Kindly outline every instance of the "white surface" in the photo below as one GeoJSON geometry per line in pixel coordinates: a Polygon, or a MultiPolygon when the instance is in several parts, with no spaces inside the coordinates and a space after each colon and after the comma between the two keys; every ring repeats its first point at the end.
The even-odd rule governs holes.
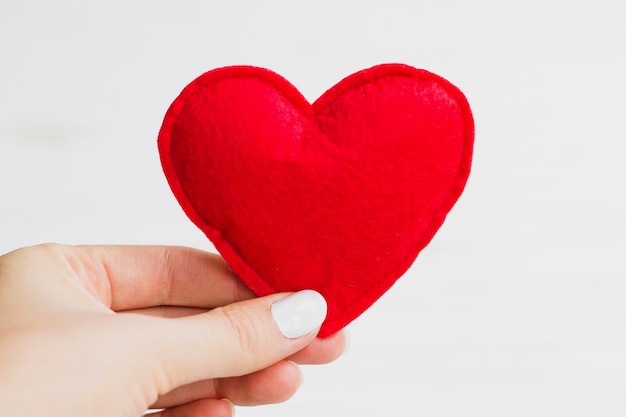
{"type": "Polygon", "coordinates": [[[160,169],[155,140],[165,109],[186,83],[204,71],[221,65],[250,64],[271,68],[291,80],[311,101],[341,78],[361,68],[384,62],[403,62],[441,74],[464,90],[473,108],[477,127],[474,169],[466,192],[431,245],[422,253],[409,273],[371,310],[350,326],[353,338],[350,353],[333,365],[306,369],[306,383],[288,404],[239,410],[239,416],[604,416],[626,416],[626,289],[625,104],[626,83],[624,6],[618,1],[471,1],[335,1],[297,2],[119,1],[94,2],[62,0],[54,2],[5,0],[0,5],[0,252],[42,241],[73,243],[158,243],[210,247],[203,235],[187,220],[169,190],[160,169]]]}

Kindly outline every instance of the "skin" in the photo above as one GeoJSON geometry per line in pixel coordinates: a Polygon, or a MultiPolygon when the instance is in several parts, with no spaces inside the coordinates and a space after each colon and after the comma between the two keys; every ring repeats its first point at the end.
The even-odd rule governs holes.
{"type": "Polygon", "coordinates": [[[139,417],[149,408],[164,408],[157,417],[227,417],[233,414],[232,404],[255,405],[281,402],[292,396],[300,385],[301,375],[297,364],[322,364],[336,359],[345,349],[345,336],[342,331],[326,339],[315,338],[318,329],[297,339],[284,338],[272,318],[269,307],[288,293],[256,298],[230,270],[220,256],[188,248],[148,246],[67,246],[47,244],[16,250],[0,257],[0,408],[2,415],[65,417],[103,416],[112,417],[139,417]]]}

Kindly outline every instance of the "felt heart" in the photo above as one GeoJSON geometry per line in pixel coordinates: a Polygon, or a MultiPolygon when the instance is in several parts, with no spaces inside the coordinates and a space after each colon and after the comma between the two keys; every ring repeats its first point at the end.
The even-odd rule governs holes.
{"type": "Polygon", "coordinates": [[[462,192],[470,170],[474,132],[473,119],[466,98],[456,87],[437,75],[400,64],[384,64],[355,73],[336,84],[311,105],[287,80],[268,70],[244,65],[211,70],[190,83],[172,104],[166,114],[158,140],[163,170],[174,193],[189,218],[203,231],[242,280],[259,296],[277,292],[314,289],[322,293],[328,302],[328,315],[319,334],[322,338],[339,330],[366,310],[407,270],[423,247],[427,245],[462,192]]]}

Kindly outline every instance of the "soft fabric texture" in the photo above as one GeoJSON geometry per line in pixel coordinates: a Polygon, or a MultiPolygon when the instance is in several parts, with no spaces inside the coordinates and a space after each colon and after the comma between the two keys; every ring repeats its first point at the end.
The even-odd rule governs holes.
{"type": "Polygon", "coordinates": [[[311,105],[287,80],[268,70],[244,65],[211,70],[190,83],[172,104],[165,117],[158,142],[164,172],[175,195],[187,215],[203,231],[242,280],[258,295],[313,288],[323,294],[328,303],[328,315],[319,335],[325,337],[341,329],[373,304],[407,269],[435,234],[464,188],[470,170],[474,133],[473,119],[465,96],[449,82],[427,71],[400,64],[384,64],[355,73],[336,84],[311,105]]]}

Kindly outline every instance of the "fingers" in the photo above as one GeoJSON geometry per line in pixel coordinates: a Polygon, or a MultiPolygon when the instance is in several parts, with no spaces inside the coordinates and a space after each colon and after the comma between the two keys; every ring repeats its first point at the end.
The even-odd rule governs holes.
{"type": "Polygon", "coordinates": [[[211,309],[205,308],[174,306],[162,305],[162,306],[150,307],[146,308],[127,310],[118,313],[123,315],[126,314],[139,314],[149,316],[167,318],[179,318],[208,312],[211,309]]]}
{"type": "Polygon", "coordinates": [[[226,263],[220,256],[189,248],[164,246],[75,246],[65,251],[67,258],[92,292],[102,301],[115,311],[134,309],[164,305],[174,305],[192,307],[211,308],[251,298],[253,294],[230,269],[226,263]]]}
{"type": "Polygon", "coordinates": [[[236,405],[260,405],[277,403],[285,401],[293,395],[301,384],[302,375],[298,366],[292,362],[286,361],[280,361],[272,366],[257,372],[239,377],[216,380],[205,380],[178,388],[162,397],[154,404],[152,408],[169,408],[203,399],[227,398],[236,405]]]}
{"type": "Polygon", "coordinates": [[[167,408],[207,398],[227,398],[237,405],[258,405],[276,403],[284,401],[292,396],[300,385],[301,379],[301,373],[299,368],[294,362],[302,364],[320,364],[334,361],[346,348],[346,336],[342,331],[330,337],[322,339],[316,338],[303,349],[285,360],[257,372],[239,377],[211,380],[205,380],[183,386],[168,393],[159,399],[153,408],[167,408]]]}
{"type": "Polygon", "coordinates": [[[172,408],[156,413],[150,414],[151,417],[197,417],[201,416],[222,417],[231,417],[235,414],[233,405],[227,400],[207,399],[203,399],[172,408]]]}
{"type": "Polygon", "coordinates": [[[302,383],[302,375],[298,366],[292,362],[286,361],[282,361],[274,365],[261,371],[247,375],[241,378],[230,378],[219,380],[217,385],[219,397],[227,398],[237,405],[250,406],[284,402],[293,396],[302,383]]]}
{"type": "Polygon", "coordinates": [[[308,364],[312,365],[317,364],[325,364],[335,360],[344,353],[347,348],[348,342],[346,334],[343,330],[325,338],[317,338],[304,348],[288,358],[289,360],[299,364],[308,364]]]}
{"type": "MultiPolygon", "coordinates": [[[[323,364],[331,362],[338,358],[345,350],[347,345],[347,338],[344,330],[325,338],[317,338],[304,348],[288,358],[291,361],[300,364],[323,364]]],[[[208,312],[206,309],[181,307],[173,306],[160,306],[142,309],[126,311],[129,313],[137,313],[152,316],[168,318],[176,318],[189,316],[208,312]]]]}
{"type": "Polygon", "coordinates": [[[168,382],[161,394],[183,385],[207,379],[232,377],[249,374],[268,367],[294,354],[313,341],[326,314],[326,303],[319,293],[312,291],[303,291],[293,294],[277,294],[228,305],[205,313],[172,320],[159,320],[160,329],[154,329],[164,336],[159,340],[158,355],[154,363],[168,382]]]}

